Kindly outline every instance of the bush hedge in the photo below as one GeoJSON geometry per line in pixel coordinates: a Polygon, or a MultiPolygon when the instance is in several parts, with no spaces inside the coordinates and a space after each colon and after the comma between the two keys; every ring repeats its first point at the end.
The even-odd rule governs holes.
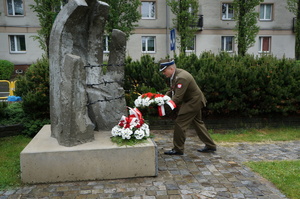
{"type": "Polygon", "coordinates": [[[143,93],[152,92],[165,92],[167,88],[166,80],[163,77],[161,73],[159,73],[159,69],[158,65],[150,55],[142,56],[140,60],[133,61],[129,56],[125,62],[125,79],[124,88],[126,92],[126,98],[127,106],[133,107],[134,105],[133,101],[140,95],[143,93]]]}
{"type": "MultiPolygon", "coordinates": [[[[283,58],[279,59],[273,56],[259,56],[247,55],[243,57],[235,55],[232,56],[227,53],[214,54],[210,52],[205,52],[198,56],[193,54],[188,56],[183,55],[175,56],[176,64],[178,68],[183,68],[191,73],[204,93],[208,101],[207,107],[204,110],[206,115],[239,116],[246,116],[250,117],[254,116],[277,115],[300,115],[300,63],[292,59],[283,58]]],[[[0,111],[1,116],[5,116],[15,123],[22,123],[25,127],[25,134],[32,136],[36,134],[42,125],[49,123],[49,64],[47,58],[42,58],[34,64],[30,66],[25,75],[18,78],[16,89],[16,95],[21,96],[24,102],[20,103],[15,103],[6,107],[6,104],[1,104],[0,111]]],[[[164,94],[168,88],[169,81],[159,71],[159,66],[150,55],[144,55],[139,60],[133,61],[129,56],[126,60],[125,67],[125,78],[124,87],[126,94],[127,106],[134,106],[133,102],[140,94],[148,92],[156,92],[164,94]]],[[[9,121],[1,120],[0,125],[9,123],[9,121]]]]}
{"type": "Polygon", "coordinates": [[[29,67],[26,72],[24,76],[19,76],[17,80],[15,94],[22,97],[23,103],[22,102],[24,112],[30,116],[34,119],[38,118],[41,119],[48,119],[50,116],[50,111],[49,88],[49,65],[48,58],[43,57],[29,67]]]}
{"type": "MultiPolygon", "coordinates": [[[[184,55],[180,55],[175,57],[177,67],[182,68],[188,71],[192,74],[208,100],[208,104],[205,110],[206,114],[211,115],[223,115],[250,116],[272,115],[276,114],[285,115],[294,115],[300,113],[300,63],[292,59],[283,58],[279,59],[271,55],[259,56],[247,55],[243,57],[226,53],[215,54],[211,52],[205,52],[198,56],[193,54],[188,56],[184,55]]],[[[140,61],[135,61],[129,60],[126,64],[126,76],[125,81],[127,96],[132,96],[127,98],[127,104],[131,105],[137,94],[153,90],[163,93],[167,90],[167,85],[165,80],[158,71],[158,64],[148,55],[142,57],[140,61]]]]}
{"type": "Polygon", "coordinates": [[[14,70],[14,64],[6,60],[0,60],[0,80],[8,80],[10,79],[12,74],[14,70]]]}
{"type": "Polygon", "coordinates": [[[12,103],[6,104],[6,105],[2,110],[3,117],[0,117],[0,126],[8,126],[18,124],[22,124],[23,128],[21,133],[27,136],[34,137],[43,126],[50,123],[50,120],[46,118],[40,118],[34,119],[29,115],[25,113],[23,109],[22,102],[14,102],[16,103],[12,103]]]}

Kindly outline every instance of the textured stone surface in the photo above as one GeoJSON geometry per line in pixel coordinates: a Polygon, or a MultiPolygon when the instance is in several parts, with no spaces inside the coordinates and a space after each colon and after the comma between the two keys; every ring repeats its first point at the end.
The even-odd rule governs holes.
{"type": "MultiPolygon", "coordinates": [[[[108,66],[105,70],[101,67],[84,67],[88,65],[101,65],[103,62],[103,48],[104,28],[108,15],[109,7],[106,3],[95,0],[74,0],[65,5],[55,20],[51,34],[50,41],[50,104],[51,126],[51,136],[56,138],[61,145],[68,146],[72,146],[89,141],[93,140],[93,135],[90,122],[91,120],[96,130],[109,130],[118,122],[122,115],[126,115],[126,105],[123,88],[124,66],[108,66]],[[67,55],[80,57],[80,63],[75,70],[72,62],[65,62],[67,55]],[[69,76],[67,73],[78,69],[81,68],[76,75],[69,76]],[[63,89],[73,88],[72,92],[63,89]],[[83,81],[86,74],[86,82],[83,81]],[[63,107],[67,104],[67,108],[63,107]],[[67,81],[66,77],[70,78],[67,81]],[[70,117],[74,119],[65,118],[70,117]]],[[[125,57],[126,41],[125,35],[120,31],[115,30],[112,37],[112,45],[109,62],[113,64],[123,65],[125,57]]]]}
{"type": "Polygon", "coordinates": [[[86,68],[88,73],[88,77],[87,81],[89,85],[92,84],[93,86],[88,88],[88,93],[90,105],[88,106],[89,110],[89,114],[93,122],[96,126],[96,130],[109,130],[118,123],[122,115],[126,115],[126,108],[125,95],[123,87],[124,79],[124,67],[125,55],[126,37],[124,33],[118,30],[113,30],[112,37],[112,42],[108,64],[107,69],[95,67],[90,68],[86,68]],[[102,100],[99,102],[97,101],[102,100]]]}
{"type": "Polygon", "coordinates": [[[86,93],[86,75],[82,60],[79,56],[68,54],[65,56],[64,67],[64,72],[60,75],[62,75],[62,79],[60,87],[61,97],[61,117],[62,129],[63,135],[62,133],[59,140],[64,140],[64,145],[71,146],[87,142],[94,140],[94,125],[89,118],[86,104],[88,99],[86,93]]]}
{"type": "Polygon", "coordinates": [[[158,172],[157,157],[157,148],[154,142],[150,138],[143,143],[132,146],[120,146],[110,141],[111,131],[95,132],[95,140],[87,143],[71,147],[60,146],[55,139],[50,137],[50,125],[45,125],[34,138],[25,148],[21,153],[20,157],[21,169],[21,178],[24,183],[40,183],[77,181],[127,178],[151,176],[156,176],[158,172]]]}

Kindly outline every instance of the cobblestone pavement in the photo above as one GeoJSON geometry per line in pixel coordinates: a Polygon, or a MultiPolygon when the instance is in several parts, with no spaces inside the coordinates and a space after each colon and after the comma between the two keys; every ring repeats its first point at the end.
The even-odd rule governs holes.
{"type": "Polygon", "coordinates": [[[241,198],[278,199],[286,197],[269,182],[253,172],[241,163],[245,161],[280,160],[300,159],[300,141],[284,142],[273,142],[261,144],[238,143],[236,144],[223,144],[218,146],[217,152],[213,153],[199,153],[196,149],[203,147],[203,145],[192,130],[188,132],[188,138],[186,142],[186,150],[184,156],[170,156],[162,154],[165,150],[169,150],[172,146],[172,131],[153,130],[156,137],[154,139],[158,147],[159,152],[158,161],[159,172],[157,177],[151,177],[124,179],[95,181],[75,182],[46,184],[28,185],[12,190],[0,191],[0,199],[11,199],[15,198],[28,199],[35,198],[42,199],[67,198],[71,199],[94,198],[131,198],[138,199],[142,198],[149,199],[174,199],[181,198],[192,199],[196,198],[198,199],[215,198],[219,199],[232,198],[241,198]]]}

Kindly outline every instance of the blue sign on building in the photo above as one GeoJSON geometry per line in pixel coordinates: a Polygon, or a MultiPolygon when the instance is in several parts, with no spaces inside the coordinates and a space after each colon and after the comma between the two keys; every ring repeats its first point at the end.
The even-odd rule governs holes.
{"type": "Polygon", "coordinates": [[[170,32],[170,47],[171,51],[174,50],[175,50],[176,37],[175,33],[175,29],[172,29],[170,32]]]}

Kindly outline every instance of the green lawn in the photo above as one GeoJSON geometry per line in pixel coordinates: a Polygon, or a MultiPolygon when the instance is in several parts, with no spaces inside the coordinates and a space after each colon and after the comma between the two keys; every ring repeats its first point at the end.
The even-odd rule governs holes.
{"type": "Polygon", "coordinates": [[[288,197],[288,198],[293,199],[300,199],[300,160],[297,160],[293,161],[283,161],[261,162],[250,162],[244,163],[254,171],[258,173],[270,181],[288,197]]]}
{"type": "Polygon", "coordinates": [[[2,190],[8,187],[12,187],[17,186],[21,184],[20,175],[20,153],[29,142],[30,142],[31,138],[29,138],[22,136],[13,136],[15,137],[10,137],[0,138],[0,152],[1,150],[0,157],[0,190],[2,190]]]}
{"type": "Polygon", "coordinates": [[[227,130],[210,130],[212,137],[215,141],[220,143],[225,142],[260,142],[277,141],[281,141],[300,140],[300,127],[282,127],[280,128],[273,128],[253,129],[249,129],[227,130]]]}

